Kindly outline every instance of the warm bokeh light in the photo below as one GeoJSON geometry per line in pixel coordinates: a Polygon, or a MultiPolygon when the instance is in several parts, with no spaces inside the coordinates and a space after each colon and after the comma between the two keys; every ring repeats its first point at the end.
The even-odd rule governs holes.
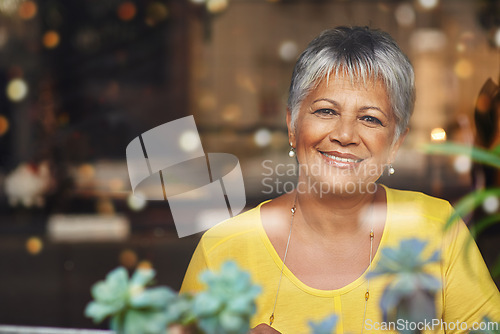
{"type": "Polygon", "coordinates": [[[14,102],[18,102],[24,99],[26,96],[28,92],[28,87],[26,83],[23,79],[19,78],[11,80],[8,84],[6,92],[7,96],[10,100],[14,102]]]}
{"type": "Polygon", "coordinates": [[[403,27],[408,27],[414,25],[416,18],[415,10],[414,9],[412,5],[408,3],[403,3],[399,5],[398,6],[395,11],[395,17],[398,24],[403,27]]]}
{"type": "Polygon", "coordinates": [[[153,269],[153,266],[151,262],[146,260],[143,260],[139,262],[137,266],[137,269],[153,269]]]}
{"type": "Polygon", "coordinates": [[[137,12],[137,9],[134,3],[130,1],[127,1],[122,3],[118,6],[117,13],[118,17],[122,20],[124,21],[128,21],[132,20],[135,16],[137,12]]]}
{"type": "Polygon", "coordinates": [[[482,113],[488,112],[490,110],[492,102],[491,98],[488,94],[482,93],[478,96],[476,103],[476,110],[482,113]]]}
{"type": "Polygon", "coordinates": [[[242,111],[239,105],[235,104],[230,104],[226,106],[225,106],[222,112],[222,116],[224,121],[231,122],[236,120],[240,118],[242,114],[242,111]]]}
{"type": "Polygon", "coordinates": [[[20,2],[19,0],[1,0],[0,3],[0,13],[2,13],[9,16],[14,14],[17,10],[20,2]]]}
{"type": "Polygon", "coordinates": [[[60,37],[58,32],[53,30],[48,30],[43,36],[43,44],[46,48],[51,49],[57,47],[60,41],[60,37]]]}
{"type": "Polygon", "coordinates": [[[87,181],[93,180],[96,174],[96,171],[93,165],[87,163],[79,166],[78,171],[78,177],[84,181],[89,182],[87,181]]]}
{"type": "Polygon", "coordinates": [[[205,93],[199,98],[198,102],[198,106],[201,110],[206,111],[210,111],[214,109],[216,107],[217,103],[216,97],[211,93],[205,93]]]}
{"type": "Polygon", "coordinates": [[[4,115],[0,115],[0,136],[1,136],[5,135],[8,131],[10,126],[10,124],[8,120],[4,115]]]}
{"type": "Polygon", "coordinates": [[[469,60],[465,59],[461,59],[455,63],[454,70],[455,74],[460,78],[462,79],[466,79],[470,77],[473,73],[473,66],[469,60]]]}
{"type": "Polygon", "coordinates": [[[119,257],[119,261],[121,265],[129,269],[132,269],[136,267],[138,261],[138,257],[134,250],[129,249],[125,249],[120,253],[119,257]]]}
{"type": "Polygon", "coordinates": [[[179,141],[179,145],[181,149],[187,152],[190,152],[195,150],[199,147],[200,143],[199,135],[196,132],[192,131],[186,131],[180,135],[179,141]]]}
{"type": "Polygon", "coordinates": [[[43,243],[41,239],[37,237],[30,237],[26,242],[26,249],[28,253],[32,255],[36,255],[40,253],[43,248],[43,243]]]}
{"type": "Polygon", "coordinates": [[[112,215],[116,213],[115,207],[113,202],[110,198],[106,197],[105,197],[98,199],[96,206],[96,210],[98,214],[105,215],[112,215]]]}
{"type": "Polygon", "coordinates": [[[18,14],[21,19],[27,20],[31,19],[36,15],[38,10],[37,5],[34,1],[29,0],[24,2],[20,5],[18,10],[18,14]]]}
{"type": "Polygon", "coordinates": [[[206,7],[209,12],[213,14],[221,13],[222,12],[227,8],[228,4],[228,0],[207,0],[206,7]]]}
{"type": "Polygon", "coordinates": [[[108,181],[108,186],[111,191],[116,192],[120,192],[124,190],[125,186],[124,181],[121,179],[117,178],[113,178],[108,181]]]}
{"type": "Polygon", "coordinates": [[[257,146],[262,147],[268,146],[270,144],[272,137],[271,132],[267,129],[260,129],[255,133],[254,137],[254,141],[257,146]]]}
{"type": "Polygon", "coordinates": [[[445,141],[447,136],[445,130],[442,128],[434,128],[431,132],[431,139],[434,141],[445,141]]]}
{"type": "Polygon", "coordinates": [[[164,4],[160,2],[156,1],[149,4],[146,9],[146,17],[145,21],[149,26],[153,26],[164,20],[168,17],[169,13],[168,9],[165,4],[164,4]]]}

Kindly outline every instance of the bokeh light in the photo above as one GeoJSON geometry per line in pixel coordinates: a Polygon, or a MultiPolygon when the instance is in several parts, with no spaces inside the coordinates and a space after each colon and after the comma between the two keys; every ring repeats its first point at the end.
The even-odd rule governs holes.
{"type": "Polygon", "coordinates": [[[169,13],[167,7],[163,3],[156,1],[149,4],[146,9],[146,17],[145,21],[149,26],[153,26],[166,19],[167,18],[169,13]]]}
{"type": "Polygon", "coordinates": [[[117,12],[118,18],[124,21],[128,21],[132,20],[135,16],[137,12],[137,9],[134,3],[130,1],[128,1],[121,3],[118,7],[117,12]]]}
{"type": "Polygon", "coordinates": [[[254,136],[254,141],[257,146],[262,147],[268,146],[270,144],[272,137],[271,132],[267,129],[264,128],[262,129],[257,130],[254,136]]]}
{"type": "Polygon", "coordinates": [[[144,195],[143,194],[136,191],[135,194],[131,192],[127,199],[127,204],[130,209],[134,211],[139,211],[143,210],[146,206],[147,202],[144,195]]]}
{"type": "Polygon", "coordinates": [[[224,121],[231,122],[236,120],[240,118],[242,114],[242,111],[239,105],[235,104],[230,104],[226,106],[225,106],[222,112],[222,116],[224,120],[224,121]]]}
{"type": "Polygon", "coordinates": [[[10,126],[10,124],[8,120],[4,115],[0,115],[0,136],[1,136],[5,135],[8,131],[10,126]]]}
{"type": "Polygon", "coordinates": [[[431,9],[435,8],[438,5],[439,1],[437,0],[418,0],[419,3],[423,8],[428,10],[431,9]]]}
{"type": "Polygon", "coordinates": [[[454,71],[457,76],[462,79],[466,79],[471,77],[474,71],[472,63],[469,60],[465,59],[461,59],[456,62],[454,67],[454,71]]]}
{"type": "Polygon", "coordinates": [[[493,39],[496,46],[500,48],[500,28],[497,28],[494,35],[494,39],[493,39]]]}
{"type": "Polygon", "coordinates": [[[491,214],[497,211],[499,207],[499,201],[497,197],[493,196],[488,196],[484,201],[482,205],[484,211],[491,214]]]}
{"type": "Polygon", "coordinates": [[[80,165],[78,169],[78,176],[82,181],[87,182],[91,181],[95,177],[96,173],[95,167],[90,164],[86,163],[81,165],[80,165]]]}
{"type": "Polygon", "coordinates": [[[125,184],[123,180],[119,178],[111,178],[108,182],[108,186],[111,191],[115,192],[119,192],[124,190],[125,186],[125,184]]]}
{"type": "Polygon", "coordinates": [[[0,12],[5,14],[9,16],[14,14],[16,12],[21,1],[19,0],[1,0],[0,3],[0,12]]]}
{"type": "Polygon", "coordinates": [[[414,25],[416,18],[415,10],[414,9],[411,4],[407,3],[402,3],[396,8],[395,13],[395,17],[398,24],[403,27],[408,27],[414,25]]]}
{"type": "Polygon", "coordinates": [[[279,49],[279,55],[281,59],[287,62],[291,62],[295,60],[298,54],[299,50],[299,49],[297,45],[294,41],[287,40],[289,41],[284,41],[280,44],[279,49]]]}
{"type": "Polygon", "coordinates": [[[442,128],[434,128],[431,132],[431,139],[434,141],[445,141],[447,136],[445,130],[442,128]]]}
{"type": "Polygon", "coordinates": [[[48,30],[43,36],[43,44],[46,48],[51,49],[57,47],[60,41],[60,37],[58,32],[53,30],[48,30]]]}
{"type": "Polygon", "coordinates": [[[119,257],[119,261],[121,265],[129,269],[132,269],[136,267],[138,261],[138,257],[135,251],[134,251],[130,249],[125,249],[120,253],[119,257]]]}
{"type": "Polygon", "coordinates": [[[19,78],[10,81],[7,86],[6,92],[7,96],[10,100],[14,102],[18,102],[24,99],[26,96],[28,92],[28,87],[26,83],[23,79],[19,78]]]}
{"type": "Polygon", "coordinates": [[[29,0],[24,2],[20,5],[18,10],[18,14],[21,19],[27,20],[31,19],[36,15],[38,10],[37,5],[34,1],[29,0]]]}
{"type": "Polygon", "coordinates": [[[26,242],[26,244],[25,244],[27,252],[32,255],[36,255],[40,253],[42,251],[43,247],[43,243],[41,239],[37,237],[30,237],[26,242]]]}
{"type": "Polygon", "coordinates": [[[468,156],[462,155],[458,155],[460,156],[455,157],[453,164],[454,169],[460,174],[466,174],[470,172],[472,166],[472,162],[470,158],[468,156]]]}
{"type": "Polygon", "coordinates": [[[199,147],[200,143],[199,134],[193,131],[186,131],[181,134],[181,135],[179,139],[179,145],[181,149],[187,152],[190,152],[195,150],[199,147]]]}
{"type": "Polygon", "coordinates": [[[153,269],[153,266],[151,262],[146,260],[141,260],[137,265],[137,269],[153,269]]]}
{"type": "Polygon", "coordinates": [[[224,11],[228,6],[228,0],[207,0],[206,5],[207,10],[211,13],[214,14],[220,13],[224,11]]]}
{"type": "Polygon", "coordinates": [[[214,109],[216,107],[217,103],[216,97],[211,93],[205,93],[199,98],[198,102],[198,106],[201,110],[206,111],[210,111],[214,109]]]}
{"type": "Polygon", "coordinates": [[[105,215],[110,215],[115,214],[116,210],[113,202],[110,198],[106,197],[103,197],[98,199],[96,206],[96,211],[98,214],[105,215]]]}
{"type": "Polygon", "coordinates": [[[476,103],[476,108],[480,113],[484,113],[489,111],[491,107],[492,103],[492,99],[491,98],[488,94],[484,93],[481,93],[478,97],[476,103]]]}

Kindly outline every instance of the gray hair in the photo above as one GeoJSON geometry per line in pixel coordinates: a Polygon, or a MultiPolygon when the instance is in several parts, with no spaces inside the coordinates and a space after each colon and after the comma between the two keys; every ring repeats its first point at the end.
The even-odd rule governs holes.
{"type": "Polygon", "coordinates": [[[384,85],[397,122],[395,140],[406,130],[414,107],[415,97],[414,70],[409,60],[389,34],[366,27],[338,27],[323,32],[309,44],[300,56],[295,66],[289,91],[288,106],[291,113],[292,127],[295,124],[301,103],[311,90],[317,87],[321,80],[330,75],[348,75],[352,84],[375,82],[380,78],[384,85]]]}

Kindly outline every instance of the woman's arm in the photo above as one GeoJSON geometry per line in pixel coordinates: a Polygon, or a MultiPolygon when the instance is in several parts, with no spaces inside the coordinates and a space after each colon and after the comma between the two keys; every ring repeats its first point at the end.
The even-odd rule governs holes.
{"type": "Polygon", "coordinates": [[[458,321],[459,323],[466,322],[471,326],[475,322],[481,322],[485,316],[494,321],[500,321],[500,294],[488,271],[480,252],[467,227],[463,221],[459,219],[446,233],[444,241],[443,258],[444,263],[443,274],[443,300],[444,304],[443,315],[443,321],[448,323],[458,321]]]}

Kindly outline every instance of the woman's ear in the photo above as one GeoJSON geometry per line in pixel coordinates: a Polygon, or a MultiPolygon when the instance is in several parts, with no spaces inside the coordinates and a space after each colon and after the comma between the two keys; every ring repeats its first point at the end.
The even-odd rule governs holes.
{"type": "Polygon", "coordinates": [[[389,155],[389,162],[387,163],[391,164],[395,159],[398,151],[409,131],[409,128],[406,128],[406,129],[397,139],[392,146],[389,155]]]}
{"type": "Polygon", "coordinates": [[[295,148],[296,147],[295,132],[295,126],[296,125],[292,124],[292,117],[290,109],[287,108],[286,120],[288,131],[288,136],[290,145],[295,148]]]}

